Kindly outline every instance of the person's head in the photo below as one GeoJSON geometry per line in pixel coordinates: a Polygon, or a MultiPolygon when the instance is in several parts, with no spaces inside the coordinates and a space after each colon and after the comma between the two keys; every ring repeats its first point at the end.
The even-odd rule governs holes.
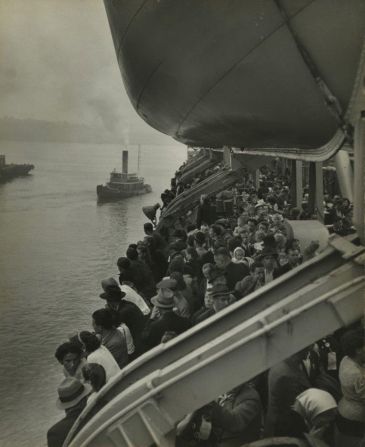
{"type": "Polygon", "coordinates": [[[343,353],[355,361],[360,364],[365,364],[365,338],[364,329],[360,328],[356,329],[350,330],[343,335],[341,339],[341,343],[343,351],[343,353]]]}
{"type": "Polygon", "coordinates": [[[112,312],[108,309],[99,309],[92,314],[92,325],[96,333],[102,333],[103,331],[107,331],[112,329],[114,324],[113,320],[113,316],[112,312]]]}
{"type": "Polygon", "coordinates": [[[210,309],[213,308],[213,299],[211,293],[211,289],[209,290],[207,290],[204,296],[204,305],[206,309],[210,309]]]}
{"type": "Polygon", "coordinates": [[[242,227],[247,223],[249,216],[247,211],[243,211],[239,217],[237,219],[237,226],[242,227]]]}
{"type": "Polygon", "coordinates": [[[225,269],[231,261],[230,253],[229,252],[226,248],[222,247],[220,247],[215,251],[214,256],[214,260],[218,268],[223,269],[225,269]]]}
{"type": "Polygon", "coordinates": [[[172,310],[174,306],[174,293],[173,289],[176,288],[177,281],[169,278],[170,279],[164,279],[156,285],[158,290],[157,295],[151,298],[151,303],[158,309],[160,314],[167,312],[172,310]]]}
{"type": "Polygon", "coordinates": [[[261,262],[257,261],[255,262],[254,262],[251,268],[252,274],[254,277],[254,278],[263,283],[265,280],[265,275],[264,266],[261,262]]]}
{"type": "Polygon", "coordinates": [[[134,261],[138,259],[138,255],[137,246],[135,247],[131,247],[131,246],[127,249],[126,254],[127,258],[131,261],[134,261]]]}
{"type": "Polygon", "coordinates": [[[209,280],[210,276],[210,273],[213,267],[213,264],[209,263],[205,263],[202,267],[202,272],[205,278],[209,280]]]}
{"type": "Polygon", "coordinates": [[[215,239],[220,237],[221,236],[222,236],[223,231],[221,226],[219,225],[214,224],[210,226],[209,230],[209,234],[212,239],[215,239]]]}
{"type": "Polygon", "coordinates": [[[151,222],[148,222],[144,224],[144,231],[146,235],[151,235],[153,232],[153,226],[151,222]]]}
{"type": "MultiPolygon", "coordinates": [[[[99,297],[107,302],[107,307],[111,309],[117,309],[121,301],[125,296],[125,292],[122,291],[114,278],[108,278],[101,281],[101,285],[104,291],[104,292],[99,295],[99,297]]],[[[122,278],[125,275],[121,273],[122,278]]]]}
{"type": "Polygon", "coordinates": [[[258,225],[258,230],[262,232],[266,235],[268,231],[269,227],[268,223],[265,221],[261,221],[258,225]]]}
{"type": "Polygon", "coordinates": [[[248,231],[243,231],[240,234],[241,240],[242,242],[240,243],[246,246],[249,242],[249,235],[248,231]]]}
{"type": "Polygon", "coordinates": [[[271,271],[275,268],[276,264],[276,256],[274,252],[267,252],[262,254],[262,258],[261,261],[264,267],[267,271],[271,271]]]}
{"type": "Polygon", "coordinates": [[[256,209],[254,205],[250,205],[247,209],[247,211],[250,217],[253,218],[256,214],[256,209]]]}
{"type": "Polygon", "coordinates": [[[288,257],[286,253],[284,252],[279,252],[278,257],[278,263],[281,267],[282,266],[286,265],[289,261],[288,262],[288,257]]]}
{"type": "Polygon", "coordinates": [[[293,266],[297,266],[300,262],[300,251],[294,248],[289,248],[287,251],[288,260],[291,265],[293,266]]]}
{"type": "Polygon", "coordinates": [[[255,219],[249,218],[251,219],[248,219],[247,223],[249,232],[251,233],[255,232],[257,224],[257,221],[255,219]]]}
{"type": "Polygon", "coordinates": [[[294,239],[291,240],[288,244],[288,248],[291,248],[299,251],[299,253],[301,249],[300,246],[300,242],[299,240],[294,238],[294,239]]]}
{"type": "Polygon", "coordinates": [[[255,233],[255,242],[262,242],[264,239],[266,234],[264,234],[266,233],[260,230],[257,230],[255,233]]]}
{"type": "Polygon", "coordinates": [[[85,382],[91,383],[90,384],[96,393],[106,384],[106,373],[104,368],[102,365],[94,363],[88,363],[82,368],[82,372],[85,382]]]}
{"type": "Polygon", "coordinates": [[[254,204],[256,204],[258,200],[258,196],[256,192],[251,192],[250,197],[250,202],[254,204]]]}
{"type": "Polygon", "coordinates": [[[204,222],[202,222],[200,227],[200,231],[204,233],[205,234],[207,234],[209,231],[209,227],[208,223],[204,222]]]}
{"type": "Polygon", "coordinates": [[[292,407],[294,411],[301,416],[310,432],[318,438],[321,438],[329,426],[333,423],[336,416],[337,404],[332,395],[326,391],[315,388],[309,388],[297,396],[292,407]]]}
{"type": "Polygon", "coordinates": [[[280,226],[283,220],[283,218],[281,214],[277,213],[272,216],[272,222],[274,226],[280,226]]]}
{"type": "Polygon", "coordinates": [[[286,246],[287,240],[285,236],[280,232],[276,232],[274,235],[276,248],[279,250],[284,250],[286,246]]]}
{"type": "Polygon", "coordinates": [[[206,242],[206,235],[201,231],[199,231],[194,234],[194,243],[196,247],[202,247],[206,242]]]}
{"type": "Polygon", "coordinates": [[[141,254],[145,254],[147,251],[147,245],[145,241],[138,241],[137,246],[137,252],[140,257],[141,254]]]}
{"type": "Polygon", "coordinates": [[[130,261],[128,258],[124,257],[119,257],[117,261],[117,266],[120,272],[122,272],[128,270],[130,267],[131,266],[130,261]]]}
{"type": "Polygon", "coordinates": [[[245,250],[241,247],[236,247],[234,250],[233,255],[233,259],[235,259],[237,261],[242,261],[244,259],[245,255],[245,250]]]}
{"type": "Polygon", "coordinates": [[[218,284],[213,286],[211,293],[212,303],[214,311],[217,312],[227,307],[234,301],[234,297],[233,296],[226,285],[224,284],[218,284]]]}
{"type": "Polygon", "coordinates": [[[72,376],[75,374],[77,369],[80,364],[83,352],[82,351],[82,347],[78,344],[70,342],[65,342],[56,348],[55,356],[59,363],[62,364],[69,375],[72,376]]]}
{"type": "Polygon", "coordinates": [[[80,341],[83,345],[86,352],[88,354],[92,353],[100,347],[101,343],[99,339],[95,334],[88,331],[83,331],[78,334],[78,337],[80,341]]]}
{"type": "Polygon", "coordinates": [[[147,246],[151,253],[155,251],[155,241],[152,235],[147,235],[144,237],[144,241],[146,248],[147,246]]]}

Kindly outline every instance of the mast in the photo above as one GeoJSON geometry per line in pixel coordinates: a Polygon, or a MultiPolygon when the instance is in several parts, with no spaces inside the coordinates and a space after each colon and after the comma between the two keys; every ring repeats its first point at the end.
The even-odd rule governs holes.
{"type": "Polygon", "coordinates": [[[141,146],[142,145],[138,144],[138,151],[137,166],[137,175],[139,175],[140,163],[141,150],[141,146]]]}
{"type": "Polygon", "coordinates": [[[122,155],[122,173],[124,174],[128,174],[128,150],[123,150],[122,155]]]}

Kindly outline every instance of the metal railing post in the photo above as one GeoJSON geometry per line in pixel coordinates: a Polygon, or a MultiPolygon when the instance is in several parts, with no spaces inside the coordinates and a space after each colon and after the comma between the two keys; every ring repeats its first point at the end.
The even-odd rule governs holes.
{"type": "Polygon", "coordinates": [[[360,116],[355,126],[354,155],[354,216],[353,221],[359,237],[363,246],[365,243],[365,190],[364,184],[365,176],[365,111],[362,111],[360,116]]]}

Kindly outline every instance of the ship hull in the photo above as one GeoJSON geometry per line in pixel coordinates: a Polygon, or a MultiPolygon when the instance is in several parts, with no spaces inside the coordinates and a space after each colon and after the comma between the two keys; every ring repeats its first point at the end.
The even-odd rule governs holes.
{"type": "Polygon", "coordinates": [[[99,201],[111,201],[124,199],[135,196],[142,195],[152,192],[151,186],[146,184],[139,189],[131,191],[124,191],[116,188],[112,188],[107,185],[97,185],[97,196],[99,201]]]}
{"type": "Polygon", "coordinates": [[[183,143],[190,145],[216,148],[225,145],[250,149],[263,148],[317,148],[329,143],[341,126],[341,117],[345,116],[352,96],[363,46],[365,29],[365,2],[361,0],[208,0],[151,1],[139,0],[104,0],[120,68],[127,93],[137,113],[151,126],[183,143]],[[325,95],[317,83],[320,78],[331,96],[337,99],[340,112],[336,115],[336,107],[326,104],[325,95]],[[309,61],[302,56],[308,54],[309,61]]]}
{"type": "Polygon", "coordinates": [[[17,164],[11,165],[5,165],[4,167],[0,168],[0,183],[3,182],[8,181],[14,178],[18,177],[27,176],[32,169],[34,169],[34,166],[25,164],[23,165],[15,165],[17,164]]]}

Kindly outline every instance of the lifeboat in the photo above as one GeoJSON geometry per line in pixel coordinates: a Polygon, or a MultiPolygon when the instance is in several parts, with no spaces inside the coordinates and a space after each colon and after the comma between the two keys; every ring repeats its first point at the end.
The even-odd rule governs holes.
{"type": "Polygon", "coordinates": [[[168,1],[122,0],[118,1],[104,0],[124,85],[135,110],[151,126],[187,145],[214,148],[228,146],[255,150],[265,148],[294,148],[310,151],[319,148],[337,150],[351,131],[351,117],[362,81],[359,75],[364,58],[365,4],[364,0],[220,0],[200,1],[190,0],[168,1]]]}

